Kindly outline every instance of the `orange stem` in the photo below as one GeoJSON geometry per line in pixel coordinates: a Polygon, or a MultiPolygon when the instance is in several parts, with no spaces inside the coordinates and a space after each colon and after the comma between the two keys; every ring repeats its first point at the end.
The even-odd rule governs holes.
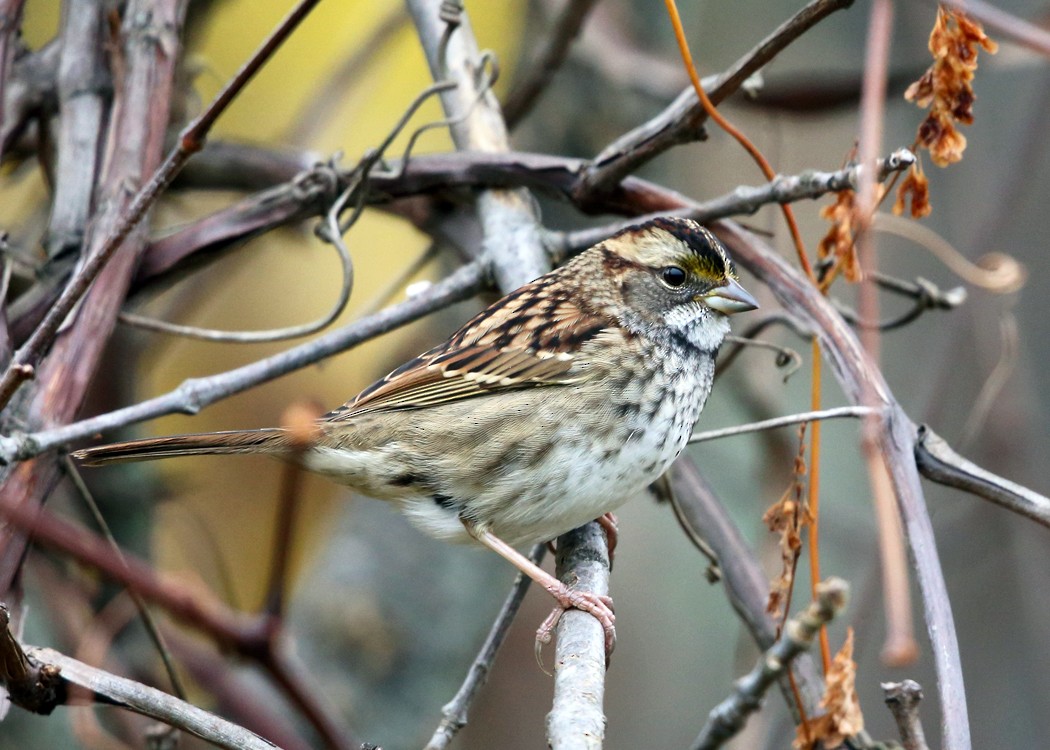
{"type": "MultiPolygon", "coordinates": [[[[808,495],[808,508],[811,520],[808,538],[808,546],[810,557],[811,592],[816,598],[816,589],[821,580],[819,548],[819,526],[817,522],[819,515],[820,443],[821,421],[815,420],[811,425],[810,437],[811,441],[808,495]]],[[[818,411],[821,407],[821,360],[818,341],[814,337],[812,345],[811,411],[818,411]]],[[[831,653],[826,627],[821,626],[819,634],[822,662],[825,675],[829,671],[831,664],[831,653]]]]}

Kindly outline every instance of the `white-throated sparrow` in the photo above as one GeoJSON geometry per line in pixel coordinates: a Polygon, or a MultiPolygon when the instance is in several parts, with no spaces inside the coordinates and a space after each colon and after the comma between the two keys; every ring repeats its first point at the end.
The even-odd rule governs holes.
{"type": "Polygon", "coordinates": [[[429,535],[459,541],[474,539],[493,549],[547,589],[563,608],[575,607],[592,613],[604,624],[611,649],[614,620],[608,598],[572,591],[510,546],[546,541],[613,510],[662,474],[683,449],[711,389],[716,353],[729,329],[726,315],[756,308],[755,299],[740,286],[724,247],[711,233],[689,219],[661,218],[628,228],[493,304],[440,345],[406,363],[318,421],[313,444],[295,451],[290,433],[278,427],[136,440],[77,451],[73,455],[89,464],[200,454],[264,453],[296,459],[305,467],[370,496],[392,501],[429,535]]]}

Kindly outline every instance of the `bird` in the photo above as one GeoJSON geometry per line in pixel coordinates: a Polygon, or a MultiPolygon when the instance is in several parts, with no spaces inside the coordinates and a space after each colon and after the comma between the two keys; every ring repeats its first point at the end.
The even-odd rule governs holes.
{"type": "Polygon", "coordinates": [[[616,642],[611,598],[572,589],[529,560],[516,547],[549,541],[591,520],[604,518],[659,477],[684,449],[711,390],[717,352],[729,330],[728,316],[757,308],[757,301],[740,283],[726,247],[707,229],[688,218],[661,217],[628,226],[546,274],[499,299],[440,344],[395,369],[343,405],[317,419],[306,445],[287,428],[248,429],[141,439],[78,450],[71,455],[88,465],[205,454],[266,454],[294,462],[365,495],[392,502],[425,533],[454,542],[480,541],[550,592],[558,604],[536,636],[546,642],[560,613],[572,607],[593,614],[604,627],[607,653],[616,642]]]}

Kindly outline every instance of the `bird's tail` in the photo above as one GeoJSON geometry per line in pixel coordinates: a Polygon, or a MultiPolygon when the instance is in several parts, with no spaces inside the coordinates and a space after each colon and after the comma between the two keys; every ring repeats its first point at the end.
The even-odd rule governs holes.
{"type": "Polygon", "coordinates": [[[134,440],[78,450],[72,453],[73,457],[90,466],[106,465],[112,463],[204,454],[247,454],[251,453],[280,454],[288,450],[291,440],[286,430],[278,428],[230,431],[180,435],[134,440]]]}

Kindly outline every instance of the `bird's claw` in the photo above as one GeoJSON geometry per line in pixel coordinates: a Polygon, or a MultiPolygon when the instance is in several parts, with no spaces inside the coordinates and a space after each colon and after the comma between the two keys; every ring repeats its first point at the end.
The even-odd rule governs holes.
{"type": "Polygon", "coordinates": [[[545,672],[542,661],[542,648],[552,641],[554,630],[566,609],[577,609],[592,615],[603,627],[605,638],[605,654],[607,667],[616,642],[614,605],[611,597],[570,589],[563,585],[560,589],[550,591],[558,604],[539,626],[536,633],[535,650],[537,661],[545,672]]]}

